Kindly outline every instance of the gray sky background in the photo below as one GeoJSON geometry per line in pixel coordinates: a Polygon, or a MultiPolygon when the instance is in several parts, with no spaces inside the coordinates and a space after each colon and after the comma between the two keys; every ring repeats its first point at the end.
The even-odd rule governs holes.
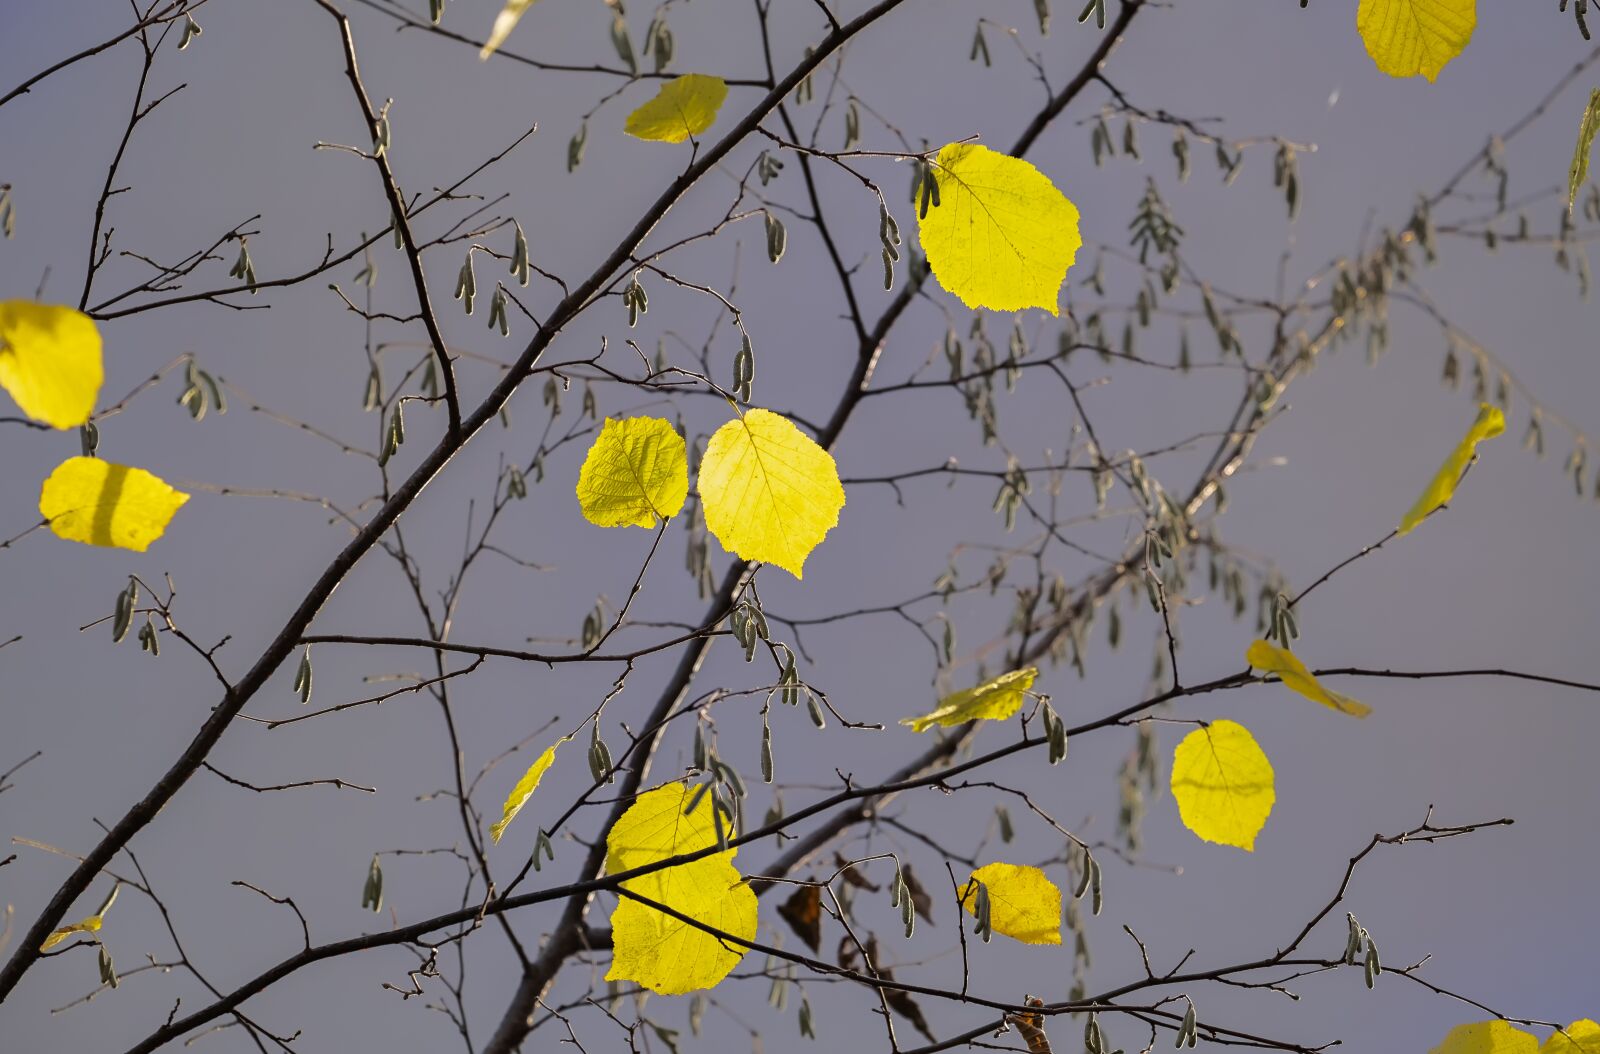
{"type": "MultiPolygon", "coordinates": [[[[1513,1015],[1565,1020],[1600,1015],[1593,886],[1600,707],[1584,694],[1515,681],[1340,683],[1377,712],[1354,723],[1266,685],[1187,701],[1174,715],[1242,720],[1275,762],[1279,802],[1253,855],[1195,841],[1166,794],[1148,803],[1145,857],[1184,873],[1107,863],[1107,912],[1090,923],[1094,990],[1139,975],[1127,922],[1168,966],[1192,946],[1211,965],[1271,952],[1329,897],[1347,857],[1371,835],[1414,826],[1431,802],[1445,824],[1515,816],[1514,828],[1382,852],[1360,871],[1348,902],[1395,965],[1434,955],[1426,976],[1513,1015]]],[[[1124,246],[1133,204],[1152,172],[1188,233],[1184,251],[1218,287],[1270,296],[1284,247],[1293,283],[1355,247],[1365,223],[1404,224],[1411,208],[1588,52],[1557,4],[1482,3],[1476,39],[1435,85],[1380,76],[1363,51],[1350,3],[1189,3],[1142,13],[1105,73],[1138,104],[1318,146],[1300,157],[1304,207],[1292,226],[1271,186],[1271,147],[1252,148],[1236,185],[1220,189],[1209,150],[1197,146],[1190,183],[1177,186],[1164,128],[1143,129],[1144,163],[1091,164],[1087,125],[1106,93],[1091,88],[1029,156],[1081,209],[1086,243],[1068,290],[1093,267],[1093,243],[1124,246]]],[[[0,554],[0,637],[25,636],[0,654],[0,770],[41,749],[0,800],[0,832],[84,852],[177,755],[217,698],[209,672],[172,642],[155,661],[97,626],[129,573],[175,577],[179,621],[203,640],[234,635],[220,657],[241,672],[346,537],[315,505],[199,491],[147,555],[75,547],[41,533],[0,554]]],[[[260,784],[336,776],[380,788],[376,796],[321,787],[257,796],[201,772],[133,844],[200,969],[227,990],[299,947],[289,913],[228,884],[242,878],[302,905],[320,942],[387,924],[358,907],[372,851],[459,843],[456,811],[446,799],[415,803],[450,779],[439,707],[410,697],[275,730],[241,723],[212,756],[223,771],[260,784]]],[[[260,212],[251,250],[262,278],[296,270],[388,221],[370,164],[311,144],[362,140],[332,21],[311,3],[211,2],[197,44],[157,61],[155,90],[190,84],[138,130],[110,216],[118,246],[169,260],[260,212]]],[[[1507,436],[1490,443],[1450,511],[1343,572],[1308,601],[1299,651],[1313,665],[1424,669],[1497,666],[1590,680],[1600,569],[1591,548],[1600,512],[1559,471],[1570,442],[1553,426],[1543,462],[1519,449],[1528,403],[1518,396],[1507,436]]],[[[565,140],[614,78],[541,73],[353,11],[368,90],[394,100],[395,163],[408,190],[449,183],[536,120],[541,131],[471,189],[509,197],[540,265],[579,280],[658,191],[688,150],[624,138],[621,121],[651,90],[638,84],[592,119],[584,167],[565,172],[565,140]]],[[[1304,584],[1390,529],[1473,417],[1471,402],[1437,384],[1444,342],[1434,322],[1395,303],[1390,352],[1373,368],[1348,344],[1300,383],[1230,492],[1222,536],[1304,584]]],[[[373,449],[380,424],[360,411],[363,325],[315,280],[248,313],[200,304],[106,323],[107,403],[183,351],[270,407],[373,449]]],[[[0,181],[15,184],[17,237],[0,245],[0,297],[30,297],[48,267],[44,299],[77,302],[98,190],[132,96],[138,53],[125,44],[0,109],[0,181]]],[[[1039,40],[1030,4],[924,0],[873,27],[850,52],[849,87],[916,140],[1011,142],[1042,96],[997,34],[992,71],[965,62],[977,13],[1017,25],[1060,84],[1097,40],[1059,3],[1051,37],[1039,40]]],[[[1499,252],[1449,239],[1424,288],[1549,408],[1587,429],[1599,426],[1593,310],[1543,248],[1499,252]]],[[[650,536],[588,526],[570,493],[586,440],[552,457],[547,480],[508,512],[500,543],[550,571],[486,565],[469,585],[453,639],[502,644],[573,635],[597,593],[623,598],[650,536]]],[[[909,483],[903,509],[885,487],[858,487],[800,584],[771,569],[760,576],[768,610],[803,618],[917,595],[960,543],[1006,543],[989,480],[909,483]]],[[[791,808],[821,793],[836,767],[866,779],[926,745],[893,722],[927,708],[937,691],[927,643],[886,616],[807,630],[812,679],[850,716],[891,726],[883,732],[814,731],[800,711],[774,714],[780,770],[791,808]]],[[[746,241],[737,294],[757,341],[757,403],[825,417],[855,351],[818,241],[793,222],[789,256],[770,269],[754,223],[676,259],[678,273],[725,287],[736,237],[746,241]]],[[[235,406],[196,425],[176,405],[176,377],[103,424],[103,454],[186,484],[313,491],[353,504],[375,487],[371,464],[235,406]]],[[[306,1052],[460,1049],[443,1017],[378,986],[404,982],[409,955],[392,948],[306,969],[249,1006],[306,1052]]],[[[1303,982],[1301,999],[1196,990],[1202,1018],[1313,1044],[1341,1037],[1355,1050],[1422,1051],[1480,1012],[1394,979],[1367,993],[1356,970],[1303,982]]],[[[96,983],[89,951],[39,963],[0,1013],[5,1052],[119,1051],[207,996],[189,977],[142,975],[68,1014],[49,1014],[96,983]]],[[[1152,447],[1218,426],[1237,399],[1236,374],[1112,368],[1087,355],[1072,362],[1107,448],[1152,447]]],[[[491,663],[455,688],[467,771],[559,715],[542,742],[578,725],[616,671],[491,663]]],[[[836,453],[847,478],[962,462],[999,468],[952,391],[867,400],[836,453]]],[[[467,499],[489,500],[498,457],[526,458],[544,425],[537,383],[512,401],[513,430],[488,429],[402,521],[436,590],[460,548],[467,499]]],[[[1133,739],[1122,731],[1084,738],[1059,770],[1031,758],[994,774],[1029,789],[1088,838],[1112,837],[1117,767],[1133,739]]],[[[0,3],[0,89],[125,25],[123,3],[0,3]]],[[[1038,685],[1073,719],[1125,706],[1144,692],[1157,625],[1124,596],[1128,643],[1112,654],[1097,619],[1087,677],[1047,668],[1038,685]]],[[[672,8],[679,71],[760,74],[748,6],[703,0],[672,8]]],[[[648,350],[669,326],[699,343],[716,319],[712,304],[656,280],[638,331],[605,304],[555,343],[560,360],[633,335],[648,350]]],[[[359,565],[316,623],[317,632],[422,633],[393,562],[377,554],[359,565]]],[[[529,13],[509,46],[544,59],[614,61],[595,0],[547,0],[529,13]]],[[[1508,150],[1514,198],[1562,183],[1592,70],[1508,150]]],[[[996,998],[1065,997],[1071,954],[999,941],[974,951],[977,988],[996,998]]],[[[79,440],[12,427],[0,448],[7,536],[34,522],[36,484],[79,440]]],[[[1183,615],[1181,667],[1191,682],[1235,672],[1252,631],[1211,597],[1183,615]]],[[[483,328],[496,267],[478,261],[482,307],[468,320],[449,299],[460,246],[429,255],[432,288],[453,346],[510,360],[530,333],[525,319],[506,342],[483,328]]],[[[1067,443],[1074,416],[1054,387],[1029,383],[1000,402],[1006,442],[1027,459],[1067,443]]],[[[389,864],[387,901],[403,922],[457,906],[459,864],[424,857],[389,864]]],[[[857,185],[824,171],[824,189],[870,309],[876,304],[876,207],[857,185]]],[[[425,654],[318,647],[317,703],[368,695],[362,677],[425,668],[425,654]]],[[[510,950],[492,927],[469,945],[473,1037],[486,1039],[517,979],[510,950]]],[[[510,874],[533,834],[587,782],[581,746],[569,748],[490,862],[510,874]]],[[[861,991],[812,985],[820,1043],[881,1050],[882,1030],[861,991]]],[[[949,984],[958,973],[949,899],[936,926],[885,946],[904,979],[949,984]]],[[[928,791],[897,807],[971,853],[997,801],[928,791]]],[[[675,524],[636,611],[642,619],[699,619],[675,524]]],[[[171,950],[149,903],[125,896],[102,935],[124,970],[171,950]]],[[[0,876],[0,900],[31,921],[69,864],[21,847],[0,876]]],[[[714,993],[776,1051],[811,1049],[754,979],[714,993]]],[[[887,345],[881,379],[902,380],[925,361],[945,328],[940,309],[919,301],[887,345]]],[[[727,207],[735,179],[714,177],[661,227],[655,244],[697,229],[727,207]]],[[[607,720],[642,716],[676,658],[642,662],[607,720]]],[[[749,706],[719,715],[723,752],[754,773],[759,723],[749,706]]],[[[808,0],[783,0],[776,22],[780,66],[819,33],[808,0]]],[[[1006,617],[1004,598],[953,607],[964,650],[994,636],[1006,617]]],[[[378,307],[413,310],[400,257],[379,251],[378,307]]],[[[980,856],[1026,862],[1056,854],[1057,839],[1018,818],[1032,844],[983,847],[980,856]]],[[[756,684],[731,646],[718,646],[697,687],[756,684]]],[[[287,666],[246,712],[265,719],[297,713],[287,666]]],[[[446,25],[476,35],[492,21],[496,0],[451,0],[446,25]]],[[[939,1036],[977,1026],[985,1016],[926,1000],[939,1036]]],[[[601,413],[665,412],[631,390],[599,389],[601,413]]],[[[706,1018],[713,1049],[742,1049],[748,1033],[717,1010],[706,1018]]],[[[1201,459],[1184,454],[1152,463],[1157,477],[1185,490],[1201,459]]],[[[419,410],[399,462],[408,469],[439,428],[419,410]]],[[[691,431],[709,432],[726,414],[710,399],[683,401],[691,431]]],[[[113,260],[95,286],[105,295],[143,277],[135,261],[113,260]]],[[[478,806],[496,812],[521,759],[485,779],[478,806]]],[[[582,1019],[589,1051],[627,1049],[594,1013],[582,1019]]],[[[930,879],[938,865],[925,848],[880,840],[847,852],[902,848],[930,879]]],[[[1172,327],[1157,325],[1138,350],[1160,360],[1176,355],[1172,327]]],[[[1069,514],[1093,508],[1087,478],[1068,478],[1061,503],[1069,514]]],[[[902,168],[874,168],[912,229],[902,168]]],[[[557,918],[555,905],[514,917],[531,943],[557,918]]],[[[890,942],[895,915],[882,894],[861,909],[890,942]]],[[[1105,552],[1126,542],[1121,522],[1080,536],[1105,552]]],[[[493,371],[466,364],[463,398],[476,403],[493,371]]],[[[1546,197],[1529,211],[1536,229],[1552,230],[1560,206],[1546,197]]],[[[195,1044],[198,1050],[247,1050],[233,1029],[195,1044]]],[[[738,342],[724,326],[714,347],[719,381],[738,342]]],[[[1337,915],[1311,948],[1332,955],[1344,941],[1337,915]]],[[[652,999],[651,1017],[684,1028],[684,1007],[652,999]]],[[[714,135],[757,97],[735,87],[714,135]]],[[[657,773],[677,772],[689,740],[666,745],[657,773]]],[[[800,204],[793,163],[771,193],[800,204]]],[[[752,845],[737,860],[755,874],[773,850],[752,845]]],[[[1112,1022],[1112,1038],[1136,1050],[1143,1033],[1112,1022]]],[[[1215,346],[1203,323],[1190,332],[1201,361],[1215,346]]],[[[558,868],[574,868],[582,848],[558,842],[558,868]]],[[[869,118],[864,147],[896,146],[869,118]]],[[[785,927],[764,900],[762,939],[785,927]]],[[[328,277],[354,292],[352,265],[328,277]]],[[[1063,561],[1069,582],[1094,565],[1063,561]]],[[[836,112],[822,142],[843,141],[836,112]]],[[[1028,331],[1055,340],[1035,311],[1028,331]]],[[[390,324],[381,339],[420,341],[390,324]]]]}

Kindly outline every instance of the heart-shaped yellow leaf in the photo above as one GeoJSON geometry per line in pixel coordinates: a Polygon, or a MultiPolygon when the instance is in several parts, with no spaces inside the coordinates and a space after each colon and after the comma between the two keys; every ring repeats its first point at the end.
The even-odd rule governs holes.
{"type": "Polygon", "coordinates": [[[144,552],[151,542],[161,537],[175,512],[189,500],[190,494],[177,490],[146,470],[82,456],[64,460],[42,484],[39,508],[54,533],[65,540],[144,552]]]}
{"type": "Polygon", "coordinates": [[[1253,851],[1255,839],[1265,824],[1275,801],[1274,773],[1269,760],[1247,728],[1228,720],[1217,720],[1188,734],[1175,749],[1170,784],[1184,824],[1201,839],[1253,851]]]}
{"type": "Polygon", "coordinates": [[[711,127],[727,94],[727,85],[720,77],[692,73],[677,77],[662,86],[655,97],[632,112],[626,120],[625,130],[629,135],[645,140],[678,143],[711,127]]]}
{"type": "Polygon", "coordinates": [[[61,430],[82,426],[92,413],[103,378],[102,342],[95,324],[88,316],[70,308],[22,301],[0,301],[0,387],[4,387],[25,415],[61,430]]]}

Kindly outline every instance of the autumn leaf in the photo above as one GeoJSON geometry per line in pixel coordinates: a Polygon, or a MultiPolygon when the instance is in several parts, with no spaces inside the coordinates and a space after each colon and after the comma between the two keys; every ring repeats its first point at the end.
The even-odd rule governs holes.
{"type": "Polygon", "coordinates": [[[1536,1054],[1539,1048],[1536,1037],[1503,1021],[1490,1021],[1479,1023],[1459,1025],[1452,1029],[1441,1044],[1431,1049],[1428,1054],[1536,1054]]]}
{"type": "Polygon", "coordinates": [[[634,525],[649,528],[680,511],[687,497],[687,460],[684,440],[667,420],[648,417],[635,417],[618,420],[607,417],[582,466],[576,491],[584,517],[597,526],[613,527],[634,525]]]}
{"type": "Polygon", "coordinates": [[[42,484],[39,508],[54,533],[61,538],[93,545],[145,551],[151,542],[161,537],[175,512],[189,500],[190,494],[177,490],[145,470],[81,456],[64,460],[42,484]]]}
{"type": "Polygon", "coordinates": [[[58,928],[51,932],[40,946],[40,952],[46,952],[73,936],[79,934],[96,934],[102,929],[104,916],[116,900],[120,889],[120,884],[116,884],[96,913],[72,924],[58,928]]]}
{"type": "Polygon", "coordinates": [[[0,301],[0,383],[25,415],[61,430],[82,426],[91,416],[103,379],[102,342],[95,324],[88,316],[70,308],[22,301],[0,301]]]}
{"type": "Polygon", "coordinates": [[[1269,760],[1247,729],[1230,720],[1218,720],[1192,731],[1179,744],[1174,753],[1170,784],[1183,824],[1203,840],[1253,851],[1255,839],[1265,824],[1275,801],[1274,774],[1269,760]]]}
{"type": "Polygon", "coordinates": [[[572,737],[567,735],[550,746],[537,757],[514,787],[504,803],[502,819],[491,825],[491,834],[494,842],[499,843],[505,829],[520,811],[537,788],[543,776],[553,763],[557,748],[572,737]]]}
{"type": "Polygon", "coordinates": [[[791,928],[814,953],[819,950],[821,937],[821,887],[813,883],[800,886],[778,909],[780,916],[789,924],[791,928]]]}
{"type": "Polygon", "coordinates": [[[979,719],[1003,720],[1009,718],[1019,710],[1038,673],[1037,667],[1027,667],[1006,673],[973,688],[954,693],[943,698],[935,709],[919,717],[902,719],[900,723],[919,733],[935,726],[951,727],[979,719]]]}
{"type": "Polygon", "coordinates": [[[524,14],[538,0],[507,0],[506,4],[495,20],[490,36],[480,52],[480,60],[487,60],[503,44],[524,14]]]}
{"type": "Polygon", "coordinates": [[[951,143],[942,148],[931,164],[940,203],[919,212],[919,231],[923,251],[938,283],[968,307],[1014,312],[1036,306],[1058,315],[1059,290],[1081,244],[1078,209],[1034,165],[973,143],[951,143]]]}
{"type": "Polygon", "coordinates": [[[1476,0],[1360,0],[1357,12],[1357,25],[1368,53],[1382,72],[1400,79],[1422,74],[1432,83],[1447,63],[1462,53],[1472,37],[1476,24],[1476,0]]]}
{"type": "MultiPolygon", "coordinates": [[[[715,986],[739,963],[745,949],[624,896],[612,913],[613,959],[606,980],[635,981],[660,994],[679,994],[715,986]]],[[[607,869],[612,875],[669,858],[718,845],[710,794],[702,794],[691,811],[684,810],[692,792],[675,782],[640,795],[607,835],[607,869]]],[[[756,896],[731,862],[738,850],[732,849],[624,881],[622,888],[664,905],[709,926],[745,940],[754,940],[758,922],[756,896]]]]}
{"type": "Polygon", "coordinates": [[[993,930],[1027,944],[1044,945],[1060,945],[1061,895],[1059,888],[1037,867],[996,862],[975,870],[962,894],[962,907],[970,914],[976,915],[975,882],[982,882],[988,891],[990,906],[990,922],[993,930]]]}
{"type": "Polygon", "coordinates": [[[1588,1019],[1582,1019],[1572,1023],[1563,1030],[1554,1032],[1540,1048],[1540,1054],[1600,1054],[1600,1024],[1588,1019]]]}
{"type": "Polygon", "coordinates": [[[703,504],[707,529],[726,549],[745,560],[773,563],[801,579],[806,558],[836,523],[846,498],[832,457],[784,417],[763,409],[752,409],[719,428],[710,439],[700,465],[697,487],[703,504]]]}
{"type": "Polygon", "coordinates": [[[655,97],[634,110],[627,118],[625,128],[627,134],[643,140],[678,143],[711,127],[727,94],[727,86],[721,77],[692,73],[677,77],[662,86],[655,97]]]}
{"type": "Polygon", "coordinates": [[[1246,659],[1251,666],[1279,677],[1283,684],[1302,696],[1336,711],[1360,718],[1367,716],[1372,712],[1370,707],[1350,697],[1324,688],[1312,675],[1302,661],[1286,648],[1277,647],[1264,640],[1257,640],[1248,647],[1246,659]]]}
{"type": "Polygon", "coordinates": [[[1400,535],[1408,534],[1434,511],[1449,502],[1461,478],[1475,458],[1477,445],[1482,441],[1503,434],[1505,427],[1504,415],[1499,408],[1487,403],[1481,403],[1477,418],[1466,435],[1446,460],[1417,501],[1404,516],[1397,530],[1400,535]]]}

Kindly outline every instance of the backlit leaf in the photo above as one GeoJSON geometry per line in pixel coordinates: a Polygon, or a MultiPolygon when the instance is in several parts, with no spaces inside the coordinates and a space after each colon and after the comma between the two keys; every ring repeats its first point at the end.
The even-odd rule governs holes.
{"type": "Polygon", "coordinates": [[[493,842],[498,843],[505,829],[526,803],[538,786],[543,776],[553,763],[557,748],[572,737],[568,736],[557,741],[540,754],[534,761],[509,794],[503,806],[503,818],[490,826],[493,842]]]}
{"type": "Polygon", "coordinates": [[[846,498],[832,456],[785,418],[765,409],[752,409],[720,427],[710,439],[700,465],[698,482],[707,528],[727,550],[743,559],[774,564],[801,579],[806,558],[836,523],[846,498]]]}
{"type": "Polygon", "coordinates": [[[677,77],[662,86],[655,97],[635,110],[628,116],[625,126],[627,134],[645,140],[678,143],[711,127],[727,94],[727,85],[720,77],[692,73],[677,77]]]}
{"type": "Polygon", "coordinates": [[[1283,684],[1302,696],[1339,712],[1359,718],[1367,716],[1372,712],[1370,707],[1345,695],[1324,688],[1311,674],[1308,668],[1290,651],[1263,640],[1256,640],[1247,650],[1247,661],[1253,667],[1278,676],[1283,684]]]}
{"type": "Polygon", "coordinates": [[[495,20],[490,36],[480,52],[480,60],[486,60],[503,44],[524,14],[538,0],[507,0],[506,4],[495,20]]]}
{"type": "Polygon", "coordinates": [[[1417,501],[1405,515],[1397,529],[1401,536],[1410,532],[1439,507],[1449,502],[1462,476],[1475,457],[1476,447],[1481,441],[1500,435],[1505,429],[1504,415],[1499,408],[1487,403],[1482,403],[1477,417],[1466,435],[1446,460],[1417,501]]]}
{"type": "Polygon", "coordinates": [[[1534,1036],[1503,1021],[1499,1020],[1455,1026],[1440,1045],[1430,1050],[1429,1054],[1535,1054],[1539,1049],[1538,1041],[1534,1036]]]}
{"type": "Polygon", "coordinates": [[[64,460],[42,484],[39,508],[54,533],[61,538],[99,546],[117,547],[142,552],[155,540],[161,537],[175,512],[189,500],[190,494],[177,490],[145,470],[81,456],[64,460]]]}
{"type": "Polygon", "coordinates": [[[1472,37],[1476,24],[1476,0],[1360,0],[1357,13],[1357,25],[1368,53],[1382,72],[1401,79],[1422,74],[1432,83],[1446,64],[1461,53],[1472,37]]]}
{"type": "Polygon", "coordinates": [[[1571,213],[1578,193],[1587,177],[1592,145],[1600,126],[1600,89],[1593,89],[1583,115],[1573,158],[1569,168],[1568,197],[1568,213],[1571,213]]]}
{"type": "Polygon", "coordinates": [[[942,148],[931,166],[939,189],[939,204],[919,213],[919,233],[924,252],[937,282],[969,308],[1017,311],[1036,306],[1058,315],[1059,290],[1081,244],[1078,209],[1034,165],[975,144],[951,143],[942,148]]]}
{"type": "Polygon", "coordinates": [[[1540,1054],[1600,1054],[1600,1024],[1588,1019],[1583,1019],[1574,1022],[1566,1027],[1565,1032],[1557,1031],[1548,1038],[1540,1049],[1540,1054]]]}
{"type": "MultiPolygon", "coordinates": [[[[1061,892],[1037,867],[996,862],[986,865],[974,871],[971,878],[987,887],[990,900],[990,917],[993,930],[1027,944],[1060,945],[1061,892]]],[[[963,897],[963,907],[970,914],[975,914],[975,897],[971,895],[975,887],[970,880],[963,897]]]]}
{"type": "Polygon", "coordinates": [[[103,378],[101,338],[93,320],[72,308],[21,301],[0,301],[0,384],[27,416],[61,430],[83,425],[92,413],[103,378]]]}
{"type": "Polygon", "coordinates": [[[1037,667],[1028,667],[1011,671],[973,688],[954,693],[943,698],[934,710],[925,715],[901,720],[901,724],[910,726],[914,732],[922,732],[934,726],[954,726],[978,719],[1004,720],[1015,714],[1021,707],[1025,696],[1038,674],[1037,667]]]}
{"type": "Polygon", "coordinates": [[[607,417],[582,466],[576,491],[584,516],[599,527],[639,526],[648,528],[680,512],[687,495],[687,460],[684,440],[667,420],[648,417],[635,417],[618,420],[607,417]]]}
{"type": "MultiPolygon", "coordinates": [[[[679,994],[715,986],[737,965],[746,950],[634,900],[622,898],[612,914],[613,958],[606,980],[635,981],[660,994],[679,994]]],[[[692,812],[684,813],[691,792],[678,782],[641,794],[607,836],[607,870],[614,874],[685,853],[706,849],[718,843],[710,794],[701,795],[692,812]]],[[[754,940],[758,924],[756,896],[731,862],[737,850],[730,850],[624,881],[623,888],[677,910],[689,917],[744,940],[754,940]]]]}
{"type": "Polygon", "coordinates": [[[1269,760],[1248,730],[1230,720],[1217,720],[1188,734],[1175,749],[1170,784],[1184,824],[1201,839],[1253,851],[1255,839],[1265,824],[1275,801],[1274,774],[1269,760]]]}

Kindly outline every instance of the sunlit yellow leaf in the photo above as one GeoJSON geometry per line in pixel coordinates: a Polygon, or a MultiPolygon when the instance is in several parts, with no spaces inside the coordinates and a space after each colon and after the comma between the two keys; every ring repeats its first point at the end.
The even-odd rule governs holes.
{"type": "Polygon", "coordinates": [[[508,796],[503,806],[503,818],[490,826],[493,842],[498,843],[505,829],[520,811],[537,788],[543,776],[553,763],[557,748],[572,737],[568,736],[562,738],[542,752],[533,762],[508,796]]]}
{"type": "Polygon", "coordinates": [[[684,440],[667,420],[648,417],[606,419],[583,464],[576,491],[585,518],[602,528],[635,525],[648,528],[680,512],[687,495],[687,460],[684,440]]]}
{"type": "MultiPolygon", "coordinates": [[[[613,954],[607,980],[635,981],[660,994],[680,994],[717,985],[737,964],[747,950],[624,896],[611,915],[613,954]]],[[[692,812],[684,813],[692,793],[680,783],[672,783],[640,795],[607,835],[607,870],[614,874],[718,844],[710,793],[701,796],[692,812]]],[[[624,881],[623,888],[673,909],[704,924],[744,940],[753,940],[758,926],[757,898],[731,862],[737,850],[730,850],[624,881]]]]}
{"type": "Polygon", "coordinates": [[[508,0],[496,18],[490,36],[480,52],[480,60],[487,60],[503,44],[524,14],[538,0],[508,0]]]}
{"type": "Polygon", "coordinates": [[[155,540],[161,537],[175,512],[189,500],[190,494],[177,490],[145,470],[81,456],[64,460],[42,484],[39,508],[54,533],[63,539],[142,552],[155,540]]]}
{"type": "Polygon", "coordinates": [[[1357,13],[1357,25],[1368,53],[1381,71],[1395,77],[1404,78],[1421,74],[1432,82],[1446,64],[1461,53],[1472,37],[1476,24],[1476,0],[1360,0],[1357,13]]]}
{"type": "Polygon", "coordinates": [[[1255,839],[1265,824],[1275,801],[1274,774],[1269,760],[1247,729],[1229,720],[1217,720],[1188,734],[1175,749],[1170,784],[1184,824],[1201,839],[1253,851],[1255,839]]]}
{"type": "Polygon", "coordinates": [[[1416,502],[1405,515],[1398,529],[1399,534],[1406,535],[1438,508],[1450,500],[1462,476],[1475,457],[1476,446],[1482,441],[1500,435],[1505,429],[1504,415],[1499,408],[1487,403],[1482,403],[1475,421],[1464,438],[1447,459],[1416,502]]]}
{"type": "Polygon", "coordinates": [[[63,430],[83,425],[92,413],[103,378],[101,338],[93,320],[72,308],[21,301],[0,301],[0,384],[27,416],[63,430]]]}
{"type": "MultiPolygon", "coordinates": [[[[1061,944],[1061,892],[1038,867],[991,862],[973,872],[972,879],[984,883],[990,899],[990,917],[993,930],[1027,944],[1056,945],[1061,944]]],[[[975,915],[975,888],[970,881],[963,895],[963,906],[968,913],[975,915]]]]}
{"type": "Polygon", "coordinates": [[[95,934],[103,927],[103,918],[117,898],[120,888],[119,884],[114,885],[109,895],[96,913],[83,919],[76,923],[61,927],[51,932],[40,946],[40,952],[48,951],[72,936],[79,934],[95,934]]]}
{"type": "Polygon", "coordinates": [[[655,97],[632,112],[626,120],[625,132],[639,139],[677,143],[705,131],[715,122],[719,109],[727,95],[727,85],[720,77],[692,73],[677,77],[662,86],[655,97]]]}
{"type": "Polygon", "coordinates": [[[1440,1045],[1430,1050],[1429,1054],[1536,1054],[1540,1048],[1534,1036],[1503,1021],[1497,1020],[1457,1026],[1451,1030],[1440,1045]]]}
{"type": "Polygon", "coordinates": [[[1567,1026],[1564,1032],[1558,1031],[1552,1034],[1540,1048],[1540,1054],[1600,1054],[1600,1024],[1588,1019],[1581,1019],[1567,1026]]]}
{"type": "Polygon", "coordinates": [[[901,724],[910,726],[914,732],[922,732],[934,726],[954,726],[978,719],[1004,720],[1016,714],[1039,672],[1035,666],[1007,672],[981,685],[945,696],[934,710],[925,715],[901,720],[901,724]]]}
{"type": "Polygon", "coordinates": [[[1324,688],[1311,674],[1308,668],[1288,649],[1278,647],[1264,640],[1256,640],[1247,650],[1247,661],[1253,667],[1278,676],[1283,684],[1302,696],[1339,712],[1359,718],[1367,716],[1372,712],[1370,707],[1350,697],[1324,688]]]}
{"type": "Polygon", "coordinates": [[[1036,306],[1058,315],[1059,290],[1081,244],[1078,209],[1032,164],[971,143],[951,143],[942,148],[932,165],[939,192],[939,204],[919,213],[920,241],[932,271],[941,286],[970,307],[1013,312],[1036,306]]]}
{"type": "Polygon", "coordinates": [[[846,498],[832,456],[785,418],[765,409],[753,409],[721,426],[709,441],[699,469],[698,484],[708,530],[728,550],[743,559],[771,563],[801,578],[805,559],[837,522],[846,498]]]}

